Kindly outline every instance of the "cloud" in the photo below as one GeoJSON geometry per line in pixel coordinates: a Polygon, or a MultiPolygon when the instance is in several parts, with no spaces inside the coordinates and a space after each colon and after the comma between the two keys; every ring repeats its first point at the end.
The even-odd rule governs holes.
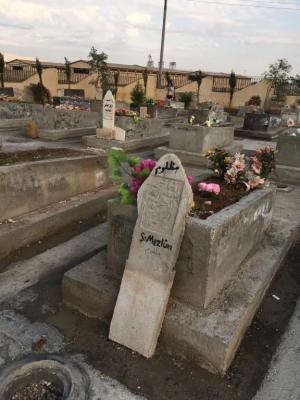
{"type": "Polygon", "coordinates": [[[146,13],[139,12],[135,12],[130,14],[127,16],[127,21],[132,24],[134,25],[141,26],[148,26],[151,22],[151,15],[146,13]]]}
{"type": "MultiPolygon", "coordinates": [[[[128,2],[121,0],[108,1],[102,0],[84,0],[80,8],[74,6],[74,0],[0,0],[0,51],[21,56],[39,56],[42,60],[63,61],[64,55],[71,59],[86,58],[92,45],[109,55],[109,61],[145,65],[149,52],[157,63],[159,58],[163,7],[161,0],[132,0],[128,2]]],[[[295,73],[300,71],[300,52],[299,47],[300,29],[298,21],[300,13],[244,7],[244,0],[231,0],[226,2],[234,3],[238,6],[224,6],[221,0],[216,4],[206,4],[197,0],[171,0],[168,4],[165,56],[165,65],[170,61],[177,61],[178,68],[187,69],[200,68],[214,71],[234,69],[243,73],[258,74],[279,57],[286,57],[294,66],[295,73]]]]}

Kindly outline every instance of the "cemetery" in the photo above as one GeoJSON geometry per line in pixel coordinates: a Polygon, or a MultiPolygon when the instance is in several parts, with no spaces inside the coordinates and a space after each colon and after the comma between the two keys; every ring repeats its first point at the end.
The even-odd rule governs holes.
{"type": "Polygon", "coordinates": [[[0,399],[7,400],[42,399],[42,393],[53,399],[87,400],[114,399],[252,400],[258,390],[281,338],[285,333],[299,293],[299,207],[300,183],[299,109],[282,108],[279,114],[251,111],[246,105],[240,112],[212,102],[198,103],[186,109],[181,101],[170,100],[149,106],[142,104],[139,108],[118,102],[109,89],[102,98],[89,101],[81,108],[69,104],[56,106],[9,101],[0,103],[0,399]]]}

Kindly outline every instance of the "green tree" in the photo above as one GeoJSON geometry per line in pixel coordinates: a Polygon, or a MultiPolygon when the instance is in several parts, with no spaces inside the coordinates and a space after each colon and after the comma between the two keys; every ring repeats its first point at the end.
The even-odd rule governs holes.
{"type": "Polygon", "coordinates": [[[236,76],[233,70],[232,71],[229,78],[230,94],[230,98],[229,107],[230,109],[231,105],[233,97],[237,82],[236,76]]]}
{"type": "Polygon", "coordinates": [[[292,67],[286,59],[278,59],[275,63],[270,65],[268,71],[265,72],[263,76],[265,80],[269,81],[269,85],[266,96],[264,105],[265,107],[268,102],[272,87],[274,89],[278,100],[283,100],[285,96],[285,89],[290,79],[291,79],[290,74],[292,67]]]}
{"type": "Polygon", "coordinates": [[[146,97],[147,87],[148,77],[149,73],[147,68],[145,68],[143,72],[143,76],[144,90],[145,95],[146,97]]]}
{"type": "Polygon", "coordinates": [[[41,63],[37,57],[36,59],[36,70],[39,77],[39,83],[36,85],[32,85],[32,89],[34,94],[35,100],[43,105],[45,104],[45,100],[49,102],[50,102],[51,98],[51,96],[50,92],[43,84],[43,76],[42,78],[43,71],[43,67],[41,63]]]}
{"type": "Polygon", "coordinates": [[[1,87],[4,88],[4,78],[5,66],[5,62],[4,57],[2,53],[0,53],[0,77],[1,87]]]}
{"type": "Polygon", "coordinates": [[[185,104],[185,108],[188,108],[192,101],[193,93],[191,92],[184,92],[179,94],[179,100],[185,104]]]}
{"type": "Polygon", "coordinates": [[[43,85],[42,77],[43,69],[41,62],[40,63],[39,58],[36,58],[36,70],[39,77],[40,84],[43,85]]]}
{"type": "Polygon", "coordinates": [[[71,72],[70,62],[65,56],[65,73],[67,80],[68,84],[68,88],[70,89],[71,83],[71,77],[72,73],[71,72]]]}
{"type": "Polygon", "coordinates": [[[101,86],[103,97],[104,97],[107,91],[111,89],[109,81],[109,73],[108,66],[106,61],[108,57],[104,52],[99,53],[97,49],[93,46],[90,51],[89,55],[88,56],[90,59],[89,63],[90,63],[93,72],[96,72],[97,76],[95,83],[96,89],[99,85],[101,81],[101,86]]]}
{"type": "Polygon", "coordinates": [[[140,83],[137,83],[135,87],[133,89],[131,93],[131,100],[133,104],[133,105],[138,107],[142,105],[144,103],[145,99],[144,89],[140,83]]]}
{"type": "Polygon", "coordinates": [[[199,70],[189,75],[189,80],[193,81],[197,83],[197,103],[199,103],[200,95],[200,89],[203,79],[208,75],[203,74],[201,70],[199,70]]]}

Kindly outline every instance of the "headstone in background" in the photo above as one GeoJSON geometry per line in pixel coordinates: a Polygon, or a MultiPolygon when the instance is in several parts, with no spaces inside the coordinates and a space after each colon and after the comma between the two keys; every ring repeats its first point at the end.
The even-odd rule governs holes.
{"type": "Polygon", "coordinates": [[[268,114],[248,113],[245,115],[244,124],[244,129],[252,130],[257,131],[267,131],[269,126],[269,116],[268,114]]]}
{"type": "Polygon", "coordinates": [[[101,139],[116,140],[125,141],[125,131],[119,127],[115,127],[115,100],[113,95],[111,91],[108,91],[105,96],[103,100],[102,123],[103,128],[96,129],[96,136],[101,139]]]}
{"type": "Polygon", "coordinates": [[[109,129],[113,132],[115,125],[115,100],[111,91],[108,91],[105,96],[103,100],[103,128],[105,129],[109,129]]]}
{"type": "Polygon", "coordinates": [[[148,111],[147,107],[140,107],[140,118],[144,119],[148,113],[148,111]]]}
{"type": "Polygon", "coordinates": [[[158,161],[151,174],[143,184],[138,193],[138,217],[135,227],[129,255],[125,268],[119,293],[110,328],[109,338],[149,358],[154,354],[167,306],[169,297],[175,274],[174,268],[177,260],[185,228],[185,222],[192,205],[193,195],[184,170],[178,157],[173,154],[167,154],[158,161]]]}

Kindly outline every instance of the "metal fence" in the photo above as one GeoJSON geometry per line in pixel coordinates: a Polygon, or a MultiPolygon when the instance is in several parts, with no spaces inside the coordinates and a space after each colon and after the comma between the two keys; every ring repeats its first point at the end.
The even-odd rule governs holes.
{"type": "Polygon", "coordinates": [[[279,95],[283,94],[286,96],[300,96],[300,80],[297,80],[295,79],[290,82],[287,83],[285,82],[281,84],[277,84],[274,90],[275,95],[279,95]]]}
{"type": "Polygon", "coordinates": [[[4,81],[7,82],[21,82],[26,80],[35,74],[36,74],[36,68],[33,66],[25,66],[21,69],[14,69],[10,66],[11,67],[5,67],[4,74],[4,81]]]}
{"type": "MultiPolygon", "coordinates": [[[[213,79],[213,84],[212,91],[215,92],[230,92],[229,77],[218,77],[214,76],[213,79]]],[[[262,79],[258,78],[237,78],[236,80],[236,84],[235,91],[238,91],[243,89],[258,82],[262,79]]]]}

